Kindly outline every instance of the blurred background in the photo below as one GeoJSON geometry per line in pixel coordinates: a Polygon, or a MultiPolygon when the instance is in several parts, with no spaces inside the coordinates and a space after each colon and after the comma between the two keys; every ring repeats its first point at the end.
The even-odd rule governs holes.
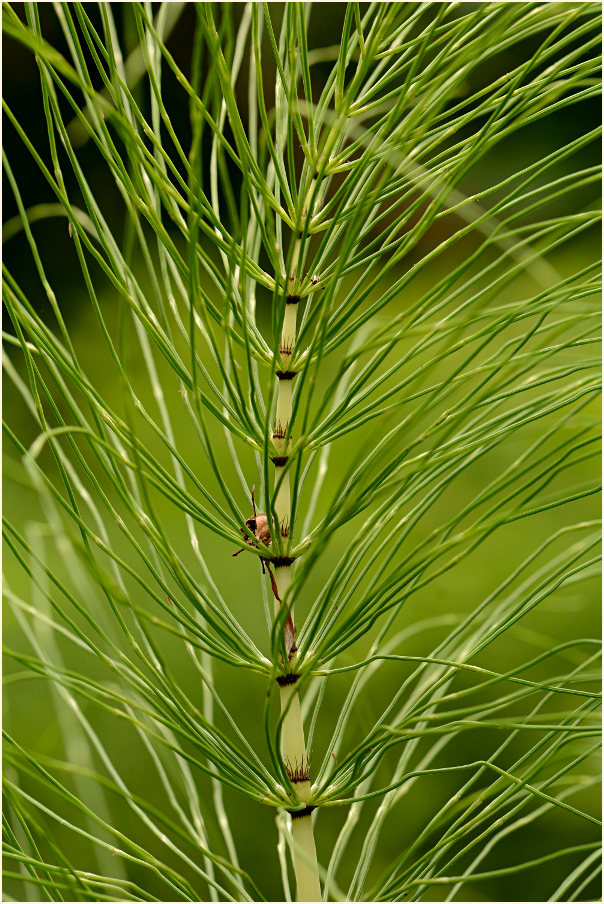
{"type": "MultiPolygon", "coordinates": [[[[526,529],[533,547],[566,524],[599,516],[599,500],[591,497],[532,518],[523,530],[513,524],[499,531],[474,554],[410,599],[397,626],[411,625],[423,618],[464,614],[475,608],[526,556],[526,529]]],[[[85,370],[119,412],[121,387],[93,314],[65,217],[49,217],[31,224],[49,280],[85,370]]],[[[534,610],[519,626],[490,648],[483,666],[504,671],[517,659],[530,659],[544,636],[560,641],[575,637],[597,637],[600,628],[599,581],[594,580],[561,590],[546,606],[534,610]]],[[[466,178],[462,189],[470,194],[599,125],[602,113],[598,102],[589,100],[556,112],[504,140],[466,178]]],[[[63,737],[48,688],[44,681],[17,681],[6,686],[4,724],[23,746],[51,756],[75,755],[63,737]]],[[[267,900],[279,900],[282,894],[275,858],[274,811],[260,808],[225,788],[225,807],[230,814],[244,869],[251,871],[267,900]]],[[[38,71],[33,55],[16,41],[3,40],[3,96],[45,161],[50,161],[38,71]]],[[[419,782],[391,816],[376,853],[373,880],[380,875],[456,790],[450,775],[419,782]]],[[[267,649],[266,625],[241,588],[255,585],[260,578],[256,560],[244,555],[233,562],[228,544],[201,528],[204,552],[240,620],[263,652],[267,649]]],[[[159,808],[166,804],[149,759],[133,732],[106,713],[94,711],[94,726],[123,768],[123,778],[159,808]]],[[[4,441],[4,513],[49,555],[56,555],[44,538],[45,514],[11,442],[4,441]]],[[[262,722],[265,682],[216,663],[216,685],[255,749],[265,758],[262,722]]],[[[52,323],[52,312],[35,270],[26,238],[16,223],[17,209],[10,186],[3,180],[4,262],[36,309],[52,323]]],[[[529,872],[466,885],[463,893],[482,901],[545,900],[558,873],[561,882],[568,864],[563,858],[529,872]]],[[[454,494],[444,496],[420,529],[427,535],[438,521],[452,516],[460,504],[526,446],[526,436],[518,436],[518,442],[484,457],[458,479],[454,494]]],[[[576,837],[567,838],[568,821],[555,811],[539,824],[537,840],[532,827],[513,833],[498,849],[502,863],[523,861],[526,845],[543,852],[590,839],[582,822],[576,821],[576,837]]],[[[4,123],[4,149],[27,207],[55,203],[54,195],[12,127],[4,123]]],[[[92,142],[82,142],[78,157],[118,239],[125,229],[121,198],[92,142]]],[[[186,461],[197,460],[201,479],[212,483],[184,406],[178,404],[176,382],[166,367],[162,373],[173,422],[186,461]]],[[[345,4],[321,3],[312,9],[308,39],[310,49],[339,44],[345,4]]],[[[332,680],[320,713],[313,744],[313,757],[321,761],[350,681],[347,675],[332,680]]],[[[561,247],[550,261],[561,274],[571,273],[599,258],[601,237],[594,230],[561,247]]],[[[3,379],[4,418],[26,447],[34,441],[39,431],[10,380],[3,379]]],[[[184,72],[190,71],[195,12],[191,3],[184,4],[166,44],[184,72]]],[[[192,699],[199,691],[199,678],[182,652],[180,639],[162,634],[163,653],[192,699]]],[[[168,72],[161,93],[185,148],[189,142],[188,102],[168,72]]],[[[496,72],[507,72],[535,50],[539,39],[518,44],[490,62],[491,71],[474,71],[468,94],[496,72]]],[[[381,710],[410,670],[398,664],[382,668],[371,684],[375,701],[381,710]]],[[[486,730],[460,736],[448,750],[442,763],[464,758],[464,744],[471,743],[477,759],[493,749],[494,733],[486,730]]],[[[346,814],[342,807],[322,812],[316,828],[318,851],[331,851],[346,814]]],[[[9,587],[36,605],[45,605],[10,552],[3,557],[9,587]]],[[[69,50],[51,4],[38,5],[44,39],[69,58],[69,50]]],[[[182,514],[158,499],[163,526],[178,547],[186,550],[188,542],[182,514]]],[[[399,305],[412,304],[455,260],[444,256],[429,272],[416,279],[399,305]]],[[[598,204],[592,186],[551,204],[551,217],[598,204]]],[[[428,626],[408,639],[406,653],[419,656],[432,649],[448,629],[428,626]]],[[[152,408],[152,390],[134,344],[128,364],[138,397],[152,408]]],[[[107,323],[116,325],[120,304],[107,279],[97,270],[97,289],[107,323]]],[[[128,4],[112,4],[122,47],[127,51],[137,39],[128,4]]],[[[4,639],[7,646],[27,653],[30,649],[9,607],[5,607],[4,639]]],[[[601,151],[595,142],[559,165],[560,176],[574,167],[596,165],[601,151]]],[[[363,698],[350,725],[351,741],[373,724],[370,700],[363,698]]],[[[125,832],[140,832],[129,810],[117,799],[110,804],[112,820],[125,832]]],[[[339,449],[338,467],[329,472],[322,498],[326,501],[340,478],[339,466],[350,457],[347,449],[339,449]]],[[[352,522],[333,539],[331,553],[334,562],[357,526],[352,522]]],[[[329,576],[329,558],[324,557],[314,581],[305,589],[309,599],[329,576]]],[[[270,297],[259,295],[260,325],[270,338],[270,297]]],[[[27,378],[19,349],[7,343],[5,352],[19,376],[27,378]]],[[[90,856],[86,840],[68,835],[74,861],[90,856]]],[[[444,237],[432,229],[412,254],[421,257],[444,237]]],[[[362,825],[350,845],[350,875],[364,838],[362,825]]],[[[211,806],[211,788],[204,776],[197,776],[200,799],[211,806]]],[[[317,93],[330,69],[331,62],[315,66],[317,93]]],[[[243,6],[222,4],[220,12],[237,22],[243,6]]],[[[424,900],[444,900],[448,891],[437,886],[424,895],[424,900]]],[[[364,640],[340,664],[363,655],[370,642],[364,640]]],[[[254,481],[254,459],[242,453],[242,466],[254,481]]],[[[270,3],[271,16],[278,29],[283,5],[270,3]]],[[[597,810],[597,801],[589,793],[577,805],[597,810]]],[[[517,280],[513,292],[530,291],[530,281],[517,280]]],[[[130,589],[142,606],[149,603],[134,583],[130,589]]],[[[66,167],[67,188],[77,196],[77,185],[66,167]]],[[[232,467],[226,447],[220,464],[227,474],[232,467]]],[[[585,465],[585,480],[599,471],[596,462],[585,465]]],[[[94,4],[85,5],[93,24],[100,21],[94,4]]],[[[147,283],[142,260],[136,269],[143,288],[147,283]]],[[[598,896],[596,884],[584,890],[585,900],[598,896]]],[[[274,74],[270,65],[264,75],[265,85],[273,84],[274,74]]],[[[241,110],[245,122],[246,88],[242,81],[241,110]]],[[[137,100],[144,105],[145,80],[139,85],[137,100]]],[[[18,667],[8,659],[4,668],[9,677],[18,667]]],[[[367,818],[376,811],[380,801],[367,804],[367,818]]],[[[19,895],[18,886],[5,883],[7,893],[19,895]]],[[[4,329],[11,335],[14,327],[5,315],[4,329]]],[[[52,474],[51,453],[42,452],[52,474]]],[[[133,866],[131,878],[143,881],[133,866]]],[[[382,768],[385,783],[389,775],[386,763],[382,768]]],[[[151,838],[141,840],[153,848],[156,842],[151,838]]],[[[22,4],[12,6],[24,18],[22,4]]],[[[71,652],[73,668],[81,664],[71,652]]]]}

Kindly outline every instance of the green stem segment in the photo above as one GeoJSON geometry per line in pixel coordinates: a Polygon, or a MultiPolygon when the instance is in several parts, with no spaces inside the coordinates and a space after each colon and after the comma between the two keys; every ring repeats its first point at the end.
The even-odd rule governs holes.
{"type": "MultiPolygon", "coordinates": [[[[296,335],[296,302],[287,300],[281,339],[281,358],[275,427],[273,439],[278,455],[275,465],[275,484],[276,492],[275,509],[286,558],[289,541],[291,505],[289,474],[286,468],[289,441],[286,436],[291,418],[293,377],[288,371],[296,335]]],[[[307,804],[311,796],[310,769],[306,749],[302,716],[296,682],[280,686],[281,711],[284,715],[282,730],[282,754],[285,767],[296,792],[296,804],[307,804]]],[[[296,876],[298,901],[321,901],[317,858],[310,809],[305,809],[292,817],[292,830],[294,842],[294,865],[296,876]]],[[[275,566],[275,579],[279,599],[275,599],[275,611],[277,616],[289,589],[291,581],[291,563],[275,566]]],[[[294,639],[286,624],[285,645],[292,666],[295,659],[294,639]]],[[[293,611],[290,619],[287,624],[293,625],[293,611]]]]}

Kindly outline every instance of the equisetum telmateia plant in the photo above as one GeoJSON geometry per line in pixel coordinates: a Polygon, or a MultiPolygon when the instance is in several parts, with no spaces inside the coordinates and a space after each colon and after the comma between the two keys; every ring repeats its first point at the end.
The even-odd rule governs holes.
{"type": "Polygon", "coordinates": [[[596,640],[598,476],[597,244],[599,5],[588,3],[153,4],[5,3],[2,22],[11,73],[5,74],[5,502],[5,886],[8,900],[454,900],[590,900],[598,874],[596,640]]]}

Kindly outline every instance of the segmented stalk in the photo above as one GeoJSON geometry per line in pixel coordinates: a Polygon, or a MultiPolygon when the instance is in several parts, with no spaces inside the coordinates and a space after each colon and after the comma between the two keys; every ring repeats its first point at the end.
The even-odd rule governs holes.
{"type": "MultiPolygon", "coordinates": [[[[291,562],[287,555],[289,545],[291,501],[289,473],[286,469],[289,442],[287,431],[291,434],[292,392],[295,374],[289,369],[296,336],[296,320],[298,297],[293,293],[288,296],[283,322],[280,347],[281,365],[276,374],[279,380],[275,424],[273,439],[277,455],[273,460],[275,464],[275,511],[284,546],[284,554],[275,566],[275,578],[279,599],[275,599],[275,611],[277,616],[291,583],[291,562]]],[[[282,751],[283,761],[300,803],[307,803],[311,797],[310,766],[307,754],[300,703],[294,674],[280,680],[281,711],[284,715],[282,730],[282,751]]],[[[321,901],[321,893],[311,815],[312,807],[297,810],[292,816],[292,829],[294,841],[294,864],[296,876],[298,901],[321,901]]],[[[295,661],[295,637],[286,624],[285,635],[285,646],[292,667],[295,661]]],[[[297,269],[302,244],[298,238],[295,246],[289,284],[295,286],[297,269]]]]}

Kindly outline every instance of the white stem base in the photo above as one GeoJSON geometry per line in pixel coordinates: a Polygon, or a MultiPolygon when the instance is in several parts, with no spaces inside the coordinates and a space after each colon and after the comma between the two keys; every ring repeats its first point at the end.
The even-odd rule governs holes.
{"type": "Polygon", "coordinates": [[[317,866],[317,857],[313,831],[311,814],[295,818],[292,821],[292,831],[295,845],[294,852],[294,864],[297,886],[297,901],[306,902],[321,902],[321,891],[317,866]]]}

